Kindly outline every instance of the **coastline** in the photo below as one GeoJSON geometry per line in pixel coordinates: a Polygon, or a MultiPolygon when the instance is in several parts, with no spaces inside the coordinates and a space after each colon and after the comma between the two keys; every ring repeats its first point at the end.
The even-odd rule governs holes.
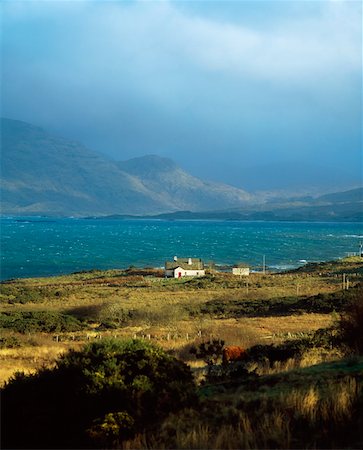
{"type": "Polygon", "coordinates": [[[303,261],[310,262],[319,262],[336,260],[358,251],[358,243],[363,239],[362,225],[356,223],[328,222],[270,222],[211,221],[197,220],[189,221],[143,220],[89,220],[74,218],[24,217],[2,218],[1,249],[1,280],[67,274],[78,271],[95,269],[104,270],[119,268],[126,269],[131,265],[137,267],[163,267],[165,261],[176,255],[202,258],[204,262],[227,266],[242,262],[248,264],[253,271],[262,266],[263,256],[265,254],[266,266],[273,270],[291,270],[300,267],[303,261]]]}

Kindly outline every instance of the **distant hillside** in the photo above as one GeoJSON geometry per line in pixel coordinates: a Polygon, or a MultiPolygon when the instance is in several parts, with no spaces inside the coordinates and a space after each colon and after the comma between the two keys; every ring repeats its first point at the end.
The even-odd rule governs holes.
{"type": "Polygon", "coordinates": [[[193,211],[242,206],[253,198],[242,190],[221,184],[207,183],[186,173],[170,160],[154,156],[148,156],[124,162],[115,162],[102,155],[92,151],[79,143],[50,135],[42,129],[27,123],[8,119],[2,119],[1,194],[3,214],[54,214],[65,215],[144,214],[153,214],[188,209],[193,211]]]}
{"type": "Polygon", "coordinates": [[[169,210],[176,209],[189,209],[201,211],[211,209],[217,209],[227,205],[237,205],[248,204],[254,200],[253,196],[239,189],[224,184],[207,182],[201,180],[189,174],[176,165],[173,161],[167,158],[163,158],[153,155],[146,156],[132,159],[128,161],[117,163],[122,170],[139,179],[146,188],[162,197],[165,204],[169,205],[169,210]],[[192,205],[191,209],[188,205],[192,205]]]}
{"type": "Polygon", "coordinates": [[[340,203],[359,202],[363,202],[363,188],[358,188],[352,190],[324,195],[319,197],[318,200],[321,201],[333,203],[340,203]]]}
{"type": "Polygon", "coordinates": [[[363,188],[358,188],[352,190],[324,195],[316,198],[306,197],[299,199],[286,200],[280,203],[276,202],[266,203],[259,205],[224,210],[203,212],[181,211],[173,213],[158,215],[154,218],[175,220],[182,219],[244,220],[255,220],[320,221],[346,221],[363,222],[363,188]]]}

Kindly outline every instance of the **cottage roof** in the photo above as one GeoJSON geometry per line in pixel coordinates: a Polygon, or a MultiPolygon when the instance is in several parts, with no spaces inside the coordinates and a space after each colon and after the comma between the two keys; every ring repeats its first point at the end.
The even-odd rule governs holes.
{"type": "Polygon", "coordinates": [[[185,270],[200,270],[204,269],[204,265],[201,259],[199,258],[177,258],[177,260],[175,261],[169,261],[165,262],[165,269],[168,270],[172,270],[177,268],[180,267],[185,270]],[[191,264],[189,264],[190,259],[191,260],[191,264]]]}
{"type": "Polygon", "coordinates": [[[239,263],[237,264],[236,264],[232,267],[235,268],[249,268],[249,265],[245,263],[239,263]]]}

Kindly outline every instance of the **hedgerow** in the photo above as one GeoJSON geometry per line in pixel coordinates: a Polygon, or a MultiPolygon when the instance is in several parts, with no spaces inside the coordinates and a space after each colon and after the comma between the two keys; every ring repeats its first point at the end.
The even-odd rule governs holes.
{"type": "Polygon", "coordinates": [[[42,311],[15,311],[11,312],[4,312],[0,313],[0,328],[7,329],[21,333],[44,332],[57,332],[78,331],[82,329],[85,325],[73,316],[56,312],[42,311]]]}

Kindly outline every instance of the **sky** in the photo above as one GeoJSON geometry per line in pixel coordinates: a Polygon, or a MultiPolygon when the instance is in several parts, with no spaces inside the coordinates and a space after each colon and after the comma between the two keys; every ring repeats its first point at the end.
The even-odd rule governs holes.
{"type": "Polygon", "coordinates": [[[238,1],[170,1],[91,1],[75,0],[63,1],[3,0],[1,4],[2,95],[1,116],[33,123],[59,135],[80,141],[92,149],[119,160],[150,154],[170,157],[188,171],[205,179],[224,182],[249,190],[284,189],[330,189],[358,186],[362,178],[362,3],[358,1],[329,0],[319,1],[270,0],[238,1]]]}

